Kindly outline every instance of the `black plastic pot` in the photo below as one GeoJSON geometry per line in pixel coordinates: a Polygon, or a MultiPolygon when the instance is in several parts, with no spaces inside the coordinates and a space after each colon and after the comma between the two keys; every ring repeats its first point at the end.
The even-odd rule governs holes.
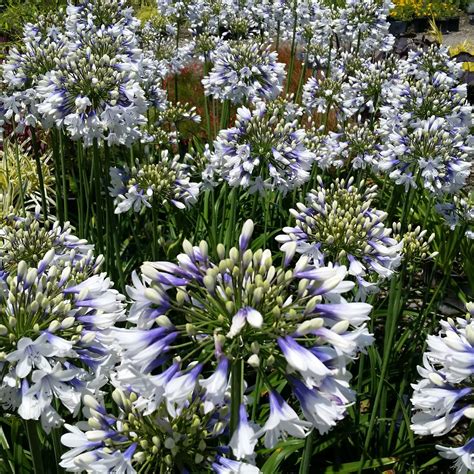
{"type": "Polygon", "coordinates": [[[467,87],[467,98],[468,102],[472,105],[474,105],[474,83],[472,84],[468,84],[467,87]]]}
{"type": "Polygon", "coordinates": [[[451,18],[436,20],[436,24],[443,34],[447,34],[451,32],[458,32],[459,30],[459,17],[455,17],[451,18]]]}
{"type": "Polygon", "coordinates": [[[396,36],[400,36],[407,32],[409,22],[405,21],[395,20],[390,20],[389,32],[393,35],[396,36]]]}
{"type": "Polygon", "coordinates": [[[454,56],[453,55],[453,59],[456,59],[457,62],[474,62],[474,56],[467,52],[460,52],[460,53],[454,56]]]}
{"type": "Polygon", "coordinates": [[[426,32],[429,28],[429,19],[425,17],[422,17],[418,18],[414,18],[412,22],[412,26],[415,33],[421,33],[426,32]]]}

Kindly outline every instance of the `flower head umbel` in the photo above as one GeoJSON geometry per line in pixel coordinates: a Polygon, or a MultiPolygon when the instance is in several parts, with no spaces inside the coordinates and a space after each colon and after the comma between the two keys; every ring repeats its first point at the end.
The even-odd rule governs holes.
{"type": "Polygon", "coordinates": [[[70,472],[109,472],[144,473],[201,472],[245,472],[256,474],[260,472],[255,466],[222,456],[229,448],[219,443],[223,425],[217,413],[201,414],[199,396],[178,414],[170,415],[163,402],[152,412],[147,414],[138,403],[140,393],[116,389],[112,394],[115,409],[111,411],[91,396],[86,396],[85,400],[88,424],[66,425],[69,432],[63,435],[61,439],[62,443],[71,449],[62,456],[61,466],[70,472]],[[226,471],[226,467],[235,469],[226,471]]]}
{"type": "Polygon", "coordinates": [[[221,101],[228,100],[237,104],[241,104],[247,101],[275,99],[281,92],[284,75],[284,65],[277,62],[277,52],[270,52],[270,46],[260,46],[254,40],[242,42],[224,42],[213,54],[214,65],[209,74],[202,80],[206,95],[210,95],[221,101]]]}
{"type": "MultiPolygon", "coordinates": [[[[428,349],[423,358],[423,367],[418,367],[418,371],[422,379],[417,383],[412,385],[414,390],[412,401],[414,412],[411,428],[416,434],[423,435],[442,436],[454,429],[463,419],[472,420],[474,416],[474,407],[472,403],[472,381],[474,357],[474,323],[472,319],[474,312],[474,303],[467,303],[468,312],[464,318],[450,319],[441,322],[441,329],[438,335],[429,335],[427,341],[428,349]]],[[[441,456],[455,461],[456,472],[464,474],[473,469],[474,465],[474,438],[467,437],[467,441],[462,447],[454,448],[437,446],[441,456]]]]}
{"type": "Polygon", "coordinates": [[[401,61],[397,64],[396,79],[386,82],[381,91],[382,100],[379,135],[381,139],[380,161],[375,167],[378,171],[386,172],[398,184],[403,184],[407,187],[416,187],[420,183],[431,192],[439,195],[456,192],[464,186],[469,175],[472,153],[470,132],[472,108],[466,100],[466,88],[459,83],[458,69],[441,49],[431,48],[424,52],[411,53],[406,61],[401,61]]]}
{"type": "Polygon", "coordinates": [[[283,100],[269,103],[258,102],[252,111],[244,107],[238,109],[236,122],[234,127],[220,132],[215,143],[215,152],[212,156],[206,175],[214,174],[216,178],[226,180],[232,187],[241,186],[248,189],[250,193],[263,192],[267,189],[277,189],[283,193],[287,192],[300,186],[309,179],[309,172],[315,156],[305,145],[305,130],[299,126],[299,109],[291,102],[283,100]]]}
{"type": "Polygon", "coordinates": [[[324,433],[345,415],[345,408],[355,397],[348,383],[350,377],[345,365],[373,341],[365,325],[371,306],[364,303],[347,303],[338,295],[354,285],[344,281],[346,267],[316,269],[302,256],[294,265],[290,265],[294,251],[289,251],[281,265],[275,262],[270,250],[250,250],[249,245],[254,226],[252,221],[246,221],[239,239],[239,246],[227,251],[221,243],[213,252],[218,254],[218,260],[211,259],[207,243],[203,241],[197,247],[186,241],[176,262],[144,262],[141,277],[134,276],[134,286],[127,289],[134,302],[128,319],[137,325],[136,329],[127,330],[118,336],[124,348],[123,362],[118,371],[121,384],[148,384],[160,375],[152,375],[172,357],[181,365],[181,371],[171,376],[162,390],[156,382],[154,388],[143,392],[143,403],[150,407],[163,397],[172,413],[184,410],[203,388],[204,412],[229,406],[228,391],[231,364],[244,363],[244,380],[250,380],[259,369],[269,390],[275,391],[274,381],[293,373],[292,386],[301,404],[305,406],[307,422],[301,420],[290,400],[285,401],[274,392],[271,396],[271,416],[253,440],[249,438],[254,431],[241,407],[240,426],[230,442],[235,457],[249,458],[258,437],[265,434],[266,446],[273,446],[277,440],[288,435],[304,437],[311,426],[324,433]],[[310,416],[322,406],[326,407],[327,415],[323,420],[310,416]],[[324,302],[325,295],[331,295],[332,304],[324,302]]]}
{"type": "Polygon", "coordinates": [[[138,169],[134,168],[130,171],[111,168],[110,172],[112,183],[110,190],[111,195],[115,198],[115,213],[122,213],[133,209],[136,213],[145,207],[151,208],[153,204],[159,206],[169,202],[178,208],[183,209],[197,202],[200,184],[190,181],[190,173],[189,166],[179,161],[179,155],[169,156],[168,150],[164,150],[158,159],[149,164],[143,165],[138,169]]]}
{"type": "MultiPolygon", "coordinates": [[[[35,87],[35,96],[38,101],[37,109],[44,127],[64,127],[73,140],[82,140],[86,146],[90,146],[95,139],[100,141],[105,140],[110,144],[122,144],[129,145],[143,136],[140,126],[146,122],[144,114],[148,105],[141,83],[142,78],[147,76],[142,70],[148,66],[139,47],[136,32],[139,21],[131,15],[131,10],[125,7],[125,1],[106,1],[81,2],[78,6],[69,5],[63,25],[65,32],[62,37],[65,44],[48,71],[43,74],[35,87]]],[[[154,69],[148,72],[154,75],[154,69]]]]}
{"type": "Polygon", "coordinates": [[[67,221],[62,227],[58,221],[45,220],[44,224],[40,222],[40,212],[38,207],[34,213],[29,213],[24,216],[11,215],[7,216],[0,230],[0,270],[9,273],[16,270],[19,261],[24,261],[29,265],[38,266],[47,253],[51,254],[51,261],[61,260],[75,262],[89,256],[89,252],[93,249],[93,245],[89,244],[86,240],[80,239],[72,233],[72,228],[67,221]]]}
{"type": "Polygon", "coordinates": [[[296,226],[283,228],[284,234],[277,237],[284,251],[296,244],[297,253],[305,255],[318,267],[332,264],[348,266],[349,274],[354,275],[360,284],[368,284],[364,279],[374,280],[374,276],[380,278],[390,277],[401,261],[401,251],[403,243],[391,237],[391,229],[387,229],[384,225],[386,213],[373,208],[372,201],[375,196],[376,186],[364,189],[364,182],[355,187],[352,177],[347,182],[339,178],[327,188],[323,185],[322,178],[318,177],[319,186],[307,195],[307,204],[297,203],[298,210],[291,210],[292,215],[296,218],[296,226]]]}
{"type": "Polygon", "coordinates": [[[103,371],[115,362],[110,338],[105,333],[124,315],[123,298],[113,287],[105,273],[100,273],[102,257],[96,259],[85,243],[57,226],[40,230],[37,221],[28,217],[12,228],[4,227],[1,261],[2,267],[0,285],[0,370],[2,376],[0,384],[0,403],[6,411],[16,413],[23,419],[41,420],[43,427],[47,432],[62,423],[60,405],[76,416],[79,410],[81,398],[84,393],[94,393],[107,381],[103,371]]]}

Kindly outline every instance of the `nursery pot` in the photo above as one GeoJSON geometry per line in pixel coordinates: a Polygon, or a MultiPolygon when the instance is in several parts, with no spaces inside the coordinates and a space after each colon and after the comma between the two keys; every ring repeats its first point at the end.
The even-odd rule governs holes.
{"type": "Polygon", "coordinates": [[[412,22],[413,29],[415,33],[421,33],[426,32],[429,28],[429,19],[426,17],[421,17],[417,18],[414,18],[412,22]]]}
{"type": "Polygon", "coordinates": [[[468,102],[472,105],[474,105],[474,72],[470,71],[466,71],[463,75],[463,81],[468,84],[467,85],[467,98],[468,102]]]}
{"type": "Polygon", "coordinates": [[[390,22],[389,31],[392,35],[397,36],[399,36],[407,32],[408,26],[408,21],[392,20],[390,22]]]}
{"type": "Polygon", "coordinates": [[[446,34],[451,32],[455,32],[459,31],[459,17],[454,17],[452,18],[443,19],[439,20],[436,20],[436,24],[443,34],[446,34]]]}
{"type": "Polygon", "coordinates": [[[446,20],[447,24],[448,31],[453,32],[459,32],[460,26],[460,18],[458,17],[453,17],[446,20]]]}
{"type": "Polygon", "coordinates": [[[467,52],[460,52],[460,53],[452,57],[458,62],[462,62],[460,63],[467,62],[474,62],[474,56],[471,54],[467,52]]]}
{"type": "Polygon", "coordinates": [[[472,105],[474,105],[474,83],[470,84],[468,84],[467,89],[467,98],[468,102],[472,105]]]}

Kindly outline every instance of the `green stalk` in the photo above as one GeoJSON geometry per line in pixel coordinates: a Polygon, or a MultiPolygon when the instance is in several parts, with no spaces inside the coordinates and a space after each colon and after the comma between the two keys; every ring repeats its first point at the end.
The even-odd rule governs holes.
{"type": "Polygon", "coordinates": [[[224,100],[221,111],[220,130],[227,128],[229,123],[230,117],[230,101],[228,100],[224,100]]]}
{"type": "Polygon", "coordinates": [[[299,474],[310,474],[310,466],[312,455],[313,446],[314,430],[312,430],[308,435],[305,440],[303,451],[302,460],[300,465],[299,474]]]}
{"type": "MultiPolygon", "coordinates": [[[[175,103],[179,102],[178,101],[178,91],[179,85],[178,80],[179,76],[177,72],[174,76],[174,85],[175,99],[175,103]]],[[[179,46],[180,26],[181,23],[180,18],[177,23],[176,45],[176,51],[178,50],[179,46]]]]}
{"type": "Polygon", "coordinates": [[[277,29],[276,46],[276,50],[278,54],[279,44],[280,46],[280,41],[281,25],[279,20],[277,23],[277,29]]]}
{"type": "Polygon", "coordinates": [[[63,221],[62,205],[61,196],[61,187],[60,164],[60,158],[59,145],[58,130],[54,128],[51,135],[52,139],[52,147],[53,157],[55,176],[55,183],[56,191],[55,196],[56,208],[56,212],[57,218],[61,221],[63,221]]]}
{"type": "Polygon", "coordinates": [[[385,337],[385,341],[383,351],[382,365],[374,403],[371,407],[371,412],[368,429],[364,445],[364,449],[361,458],[358,472],[361,473],[362,469],[372,437],[373,432],[375,425],[380,402],[382,398],[385,381],[390,359],[392,354],[392,345],[394,340],[397,327],[398,316],[400,311],[400,302],[403,289],[404,269],[402,269],[400,273],[392,278],[389,296],[389,304],[387,318],[386,329],[388,332],[385,337]]]}
{"type": "Polygon", "coordinates": [[[78,213],[79,235],[81,237],[85,237],[84,232],[84,228],[85,224],[84,219],[84,196],[83,169],[84,165],[83,158],[83,151],[82,147],[79,142],[77,148],[78,170],[78,185],[77,183],[78,191],[78,213]]]}
{"type": "Polygon", "coordinates": [[[24,214],[25,212],[25,204],[24,191],[22,177],[21,167],[19,153],[19,147],[18,140],[15,140],[15,155],[17,171],[18,178],[20,190],[20,202],[23,212],[24,214]]]}
{"type": "Polygon", "coordinates": [[[61,460],[62,450],[62,446],[60,441],[61,431],[60,429],[52,429],[51,435],[53,444],[54,458],[55,456],[56,471],[58,474],[62,472],[62,470],[59,464],[61,460]]]}
{"type": "Polygon", "coordinates": [[[225,239],[224,243],[226,247],[226,249],[230,249],[233,243],[233,232],[235,228],[236,224],[236,215],[238,195],[237,194],[237,188],[233,188],[228,196],[230,200],[230,216],[227,221],[223,220],[223,222],[226,222],[227,227],[226,228],[225,239]]]}
{"type": "Polygon", "coordinates": [[[296,48],[296,39],[297,23],[296,4],[295,0],[294,7],[294,18],[292,35],[292,39],[290,57],[289,67],[288,71],[286,88],[285,93],[288,94],[290,88],[292,75],[293,73],[295,56],[296,48]]]}
{"type": "Polygon", "coordinates": [[[233,361],[231,372],[231,408],[230,431],[231,437],[237,428],[239,423],[239,411],[243,396],[243,359],[237,359],[233,361]]]}
{"type": "Polygon", "coordinates": [[[67,198],[66,175],[65,159],[64,144],[64,137],[63,132],[61,129],[59,132],[59,147],[60,155],[61,171],[62,185],[63,211],[63,222],[68,220],[68,208],[67,198]]]}
{"type": "Polygon", "coordinates": [[[94,138],[93,143],[93,169],[95,190],[96,206],[96,220],[97,242],[98,248],[100,253],[104,253],[103,234],[103,220],[102,211],[103,213],[101,182],[101,168],[100,157],[97,138],[94,138]]]}
{"type": "Polygon", "coordinates": [[[33,153],[36,165],[37,172],[40,190],[43,216],[44,221],[46,221],[48,216],[47,211],[47,205],[43,174],[42,171],[41,160],[40,160],[38,143],[36,135],[36,131],[34,127],[31,127],[32,142],[33,148],[33,153]]]}
{"type": "Polygon", "coordinates": [[[157,244],[158,238],[157,229],[158,225],[157,212],[155,205],[152,204],[152,210],[151,208],[152,216],[152,234],[153,238],[151,251],[152,255],[152,258],[155,262],[157,259],[157,244]]]}
{"type": "MultiPolygon", "coordinates": [[[[107,220],[106,218],[107,238],[107,254],[110,254],[110,263],[112,267],[114,266],[117,271],[121,288],[124,288],[125,282],[123,271],[118,238],[118,231],[116,217],[112,204],[111,198],[107,195],[106,200],[107,220]]],[[[111,166],[110,155],[110,149],[107,143],[104,144],[105,165],[106,171],[104,174],[105,178],[109,176],[109,171],[111,166]]],[[[104,188],[107,189],[107,183],[104,183],[104,188]]]]}
{"type": "Polygon", "coordinates": [[[260,371],[258,371],[257,374],[255,387],[254,392],[254,399],[253,401],[251,417],[252,421],[255,421],[257,415],[257,411],[260,399],[260,396],[262,388],[262,375],[260,371]]]}
{"type": "MultiPolygon", "coordinates": [[[[205,116],[206,130],[209,144],[212,145],[212,141],[211,122],[210,118],[209,107],[208,98],[204,91],[204,106],[205,116]]],[[[209,62],[206,60],[204,64],[204,74],[207,75],[209,71],[210,65],[209,67],[209,62]]]]}
{"type": "Polygon", "coordinates": [[[270,204],[268,194],[269,194],[267,191],[264,197],[264,247],[266,246],[268,239],[268,231],[270,216],[270,204]]]}
{"type": "Polygon", "coordinates": [[[308,55],[307,53],[306,53],[303,66],[301,70],[300,76],[296,93],[295,98],[295,102],[298,102],[300,98],[307,69],[308,55]]]}
{"type": "Polygon", "coordinates": [[[216,101],[213,97],[212,101],[212,105],[213,119],[212,121],[214,132],[213,136],[217,136],[217,122],[216,105],[216,101]]]}
{"type": "Polygon", "coordinates": [[[44,474],[43,459],[43,455],[42,444],[40,441],[37,431],[37,423],[33,420],[25,420],[25,426],[31,455],[35,474],[44,474]]]}

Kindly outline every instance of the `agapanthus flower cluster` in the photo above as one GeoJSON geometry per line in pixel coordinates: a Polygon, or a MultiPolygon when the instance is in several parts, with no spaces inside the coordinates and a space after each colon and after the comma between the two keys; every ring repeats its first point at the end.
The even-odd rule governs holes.
{"type": "Polygon", "coordinates": [[[195,46],[193,41],[184,41],[179,39],[177,29],[170,19],[164,16],[157,16],[146,22],[139,32],[141,46],[149,59],[155,61],[156,72],[161,78],[165,78],[169,74],[177,74],[192,58],[193,50],[195,46]]]}
{"type": "Polygon", "coordinates": [[[342,87],[342,98],[343,108],[348,116],[358,113],[368,113],[373,114],[377,112],[382,102],[382,92],[390,89],[397,76],[396,66],[397,62],[394,58],[390,57],[379,61],[365,60],[360,62],[349,74],[347,80],[342,87]]]}
{"type": "Polygon", "coordinates": [[[124,61],[121,50],[117,46],[118,38],[105,35],[94,38],[95,52],[88,48],[80,48],[69,53],[56,69],[47,74],[38,87],[38,92],[42,102],[37,108],[45,118],[59,127],[64,126],[73,140],[83,139],[85,146],[91,145],[94,139],[100,140],[105,139],[111,144],[130,144],[141,136],[138,127],[145,123],[146,101],[143,90],[133,74],[124,61]]]}
{"type": "Polygon", "coordinates": [[[213,66],[208,75],[204,77],[202,81],[206,94],[222,101],[227,100],[237,104],[242,104],[247,101],[264,100],[273,100],[281,93],[283,80],[285,75],[284,64],[277,62],[277,53],[270,50],[270,46],[260,45],[254,41],[239,42],[235,41],[225,41],[212,55],[213,66]]]}
{"type": "MultiPolygon", "coordinates": [[[[169,202],[181,210],[196,203],[200,188],[200,183],[192,182],[190,167],[177,155],[173,156],[165,149],[158,158],[137,168],[128,169],[110,168],[111,184],[110,193],[114,200],[116,214],[124,213],[132,209],[137,213],[144,208],[150,208],[154,205],[160,206],[169,202]]],[[[184,157],[189,160],[190,156],[184,157]]]]}
{"type": "Polygon", "coordinates": [[[124,316],[123,296],[112,288],[112,283],[105,273],[99,272],[103,257],[95,258],[88,245],[71,234],[67,224],[64,231],[57,225],[40,226],[36,217],[12,218],[13,222],[2,227],[0,298],[0,374],[0,403],[5,410],[27,420],[40,420],[46,433],[63,423],[62,412],[78,415],[82,396],[86,393],[94,394],[105,384],[107,371],[115,362],[108,330],[124,316]]]}
{"type": "Polygon", "coordinates": [[[2,115],[6,121],[22,127],[16,130],[21,132],[26,125],[36,126],[39,121],[42,126],[64,128],[73,140],[82,140],[87,147],[95,140],[107,140],[109,144],[123,144],[128,145],[146,135],[140,128],[146,122],[145,115],[149,103],[159,105],[167,98],[160,87],[159,61],[144,54],[139,46],[137,31],[140,22],[133,16],[131,8],[125,8],[125,2],[94,1],[81,3],[77,6],[69,5],[65,14],[56,18],[56,25],[41,17],[36,25],[28,25],[25,29],[22,51],[12,50],[4,68],[4,81],[15,89],[21,87],[22,91],[14,90],[2,98],[2,115]]]}
{"type": "Polygon", "coordinates": [[[180,140],[183,138],[180,128],[185,128],[191,124],[200,123],[201,117],[197,112],[195,106],[191,106],[187,103],[178,102],[173,103],[167,102],[165,106],[155,111],[155,120],[153,124],[148,124],[148,129],[153,138],[153,142],[158,145],[164,147],[171,145],[178,145],[180,140]]]}
{"type": "Polygon", "coordinates": [[[380,142],[380,138],[369,122],[363,120],[360,115],[352,121],[347,122],[336,129],[336,131],[330,131],[326,132],[324,126],[316,126],[313,121],[310,121],[307,131],[306,138],[307,147],[315,154],[315,161],[320,169],[324,169],[332,167],[340,168],[346,165],[350,166],[355,169],[364,169],[367,167],[375,167],[378,163],[379,154],[378,149],[380,142]]]}
{"type": "Polygon", "coordinates": [[[124,35],[132,40],[132,36],[137,30],[140,24],[139,20],[134,16],[133,11],[126,0],[81,0],[75,5],[71,3],[67,7],[66,30],[68,35],[72,37],[79,37],[102,32],[110,33],[115,36],[119,36],[124,35]]]}
{"type": "Polygon", "coordinates": [[[413,270],[419,267],[422,263],[432,259],[438,255],[438,251],[431,251],[430,246],[435,237],[435,232],[427,236],[427,229],[421,230],[423,229],[419,226],[414,227],[411,223],[409,223],[405,232],[401,233],[401,223],[393,223],[393,236],[399,241],[403,241],[403,245],[402,252],[403,260],[408,270],[413,270]]]}
{"type": "Polygon", "coordinates": [[[443,50],[430,48],[427,52],[411,54],[407,60],[398,63],[398,78],[383,86],[380,126],[379,134],[383,138],[378,169],[387,173],[398,184],[415,187],[420,183],[432,192],[437,194],[454,193],[463,187],[469,174],[472,150],[469,144],[470,140],[471,106],[467,103],[465,87],[460,86],[457,71],[443,50]],[[440,68],[433,69],[431,62],[439,63],[440,68]]]}
{"type": "Polygon", "coordinates": [[[454,193],[461,189],[465,184],[470,172],[471,165],[469,160],[472,150],[467,144],[463,135],[460,130],[453,129],[447,120],[441,117],[432,116],[428,119],[419,121],[413,128],[395,126],[388,136],[382,139],[383,147],[380,153],[380,160],[377,166],[379,170],[388,172],[390,177],[398,184],[403,184],[406,188],[418,186],[419,180],[426,189],[436,194],[454,193]]]}
{"type": "Polygon", "coordinates": [[[389,32],[389,24],[387,20],[392,4],[391,0],[383,0],[382,2],[375,0],[347,0],[343,6],[336,9],[336,20],[333,28],[338,40],[339,47],[345,51],[365,57],[370,57],[380,51],[384,52],[392,50],[394,38],[389,32]]]}
{"type": "Polygon", "coordinates": [[[316,156],[306,146],[306,134],[299,122],[300,110],[292,101],[279,100],[271,103],[258,102],[252,110],[242,107],[238,109],[235,126],[220,132],[214,144],[215,151],[211,158],[206,174],[227,182],[233,187],[240,186],[248,188],[250,193],[263,192],[268,189],[277,189],[283,193],[299,187],[309,179],[311,166],[316,156]]]}
{"type": "MultiPolygon", "coordinates": [[[[63,444],[72,449],[63,455],[60,465],[69,472],[112,472],[141,473],[206,472],[221,474],[232,472],[259,473],[259,469],[247,463],[230,459],[224,455],[230,449],[226,446],[219,446],[218,441],[225,426],[216,412],[203,412],[201,400],[198,396],[178,413],[170,415],[164,403],[157,403],[155,410],[147,410],[140,402],[140,395],[148,390],[148,386],[140,386],[138,392],[116,388],[112,394],[114,410],[107,409],[104,404],[86,394],[85,400],[88,423],[79,422],[76,426],[66,425],[69,433],[63,435],[61,440],[63,444]]],[[[176,365],[171,365],[167,372],[176,373],[176,365]]]]}
{"type": "Polygon", "coordinates": [[[249,250],[249,245],[254,226],[253,221],[246,221],[239,239],[239,246],[226,250],[222,244],[211,250],[204,240],[196,247],[186,240],[176,262],[145,262],[141,268],[141,276],[133,274],[133,285],[127,290],[133,301],[128,320],[137,327],[127,330],[115,329],[114,334],[123,349],[122,363],[117,369],[116,383],[141,394],[136,403],[150,414],[164,401],[170,415],[178,416],[199,398],[205,414],[229,408],[228,391],[235,393],[239,377],[243,377],[242,390],[250,385],[258,373],[270,394],[270,415],[263,427],[256,429],[248,420],[243,398],[238,424],[228,444],[237,460],[252,459],[258,438],[265,435],[265,445],[270,448],[289,434],[303,439],[312,427],[324,434],[345,416],[347,406],[354,401],[354,393],[349,385],[350,375],[346,368],[347,364],[373,340],[365,324],[372,307],[364,303],[349,303],[341,296],[355,285],[344,279],[347,272],[344,266],[316,268],[303,256],[292,264],[295,248],[288,248],[281,264],[275,262],[270,250],[249,250]],[[279,395],[276,384],[282,377],[289,381],[288,390],[279,395]],[[304,419],[296,412],[298,403],[304,419]]]}
{"type": "Polygon", "coordinates": [[[332,111],[339,113],[343,113],[341,107],[343,103],[342,87],[345,79],[345,75],[342,67],[333,66],[330,71],[321,71],[315,76],[309,78],[303,88],[303,102],[309,113],[316,112],[327,114],[332,111]]]}
{"type": "Polygon", "coordinates": [[[435,209],[443,218],[446,224],[452,230],[459,226],[462,226],[466,228],[465,234],[469,239],[474,239],[474,203],[471,195],[469,198],[461,196],[453,196],[451,201],[435,203],[435,209]]]}
{"type": "MultiPolygon", "coordinates": [[[[467,434],[469,424],[474,417],[474,410],[472,404],[472,377],[473,373],[472,354],[474,346],[474,324],[472,320],[474,313],[474,303],[468,303],[466,316],[441,321],[441,329],[437,335],[429,335],[427,340],[428,350],[423,357],[423,366],[417,367],[421,378],[417,383],[412,385],[414,390],[412,401],[415,412],[412,418],[412,430],[417,434],[422,435],[443,436],[455,429],[459,432],[463,431],[467,434]]],[[[441,456],[455,461],[454,465],[457,473],[466,474],[474,469],[474,438],[466,437],[465,445],[458,447],[437,446],[441,456]]]]}
{"type": "Polygon", "coordinates": [[[51,13],[39,17],[36,24],[28,23],[24,26],[23,35],[23,42],[19,50],[18,46],[14,46],[10,49],[3,67],[3,81],[9,90],[23,90],[36,85],[41,77],[56,66],[55,62],[57,58],[63,56],[66,51],[66,43],[64,35],[64,12],[60,11],[57,13],[51,13]]]}
{"type": "Polygon", "coordinates": [[[375,291],[377,280],[390,277],[400,264],[403,244],[391,236],[391,229],[384,226],[387,214],[372,207],[372,202],[376,194],[377,186],[365,187],[364,181],[358,186],[354,185],[354,178],[347,180],[337,179],[327,188],[319,175],[317,179],[319,186],[307,194],[306,205],[298,202],[296,210],[289,210],[296,220],[296,226],[283,228],[284,234],[277,236],[277,241],[281,243],[283,252],[296,245],[296,251],[305,256],[317,267],[323,267],[329,264],[348,266],[348,273],[356,277],[361,298],[367,291],[375,291]]]}
{"type": "Polygon", "coordinates": [[[39,208],[36,208],[35,213],[28,213],[26,217],[9,214],[4,220],[0,232],[0,271],[10,274],[17,266],[20,261],[25,261],[27,264],[37,266],[47,253],[53,250],[52,261],[65,260],[79,261],[87,257],[93,249],[93,245],[88,243],[85,239],[80,239],[72,233],[72,228],[68,222],[61,226],[58,221],[49,221],[41,222],[39,208]]]}

